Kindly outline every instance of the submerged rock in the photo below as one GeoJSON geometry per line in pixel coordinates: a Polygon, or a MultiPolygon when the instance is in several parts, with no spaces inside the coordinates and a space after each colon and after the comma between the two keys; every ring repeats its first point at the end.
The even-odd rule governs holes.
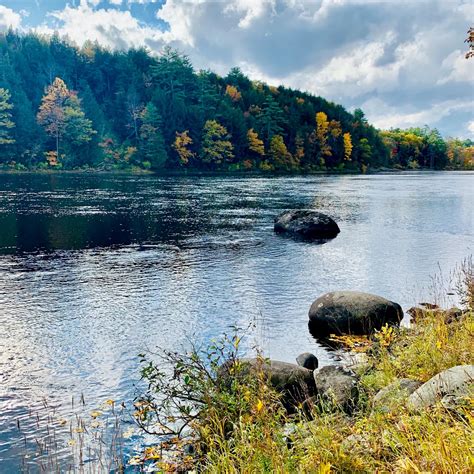
{"type": "Polygon", "coordinates": [[[453,367],[437,374],[412,393],[408,399],[408,407],[414,409],[419,409],[431,406],[444,397],[451,396],[467,397],[474,395],[474,365],[462,365],[453,367]]]}
{"type": "Polygon", "coordinates": [[[330,217],[320,212],[309,210],[297,210],[295,211],[288,211],[281,214],[275,218],[274,225],[274,231],[278,233],[287,233],[295,235],[305,239],[330,239],[336,237],[340,230],[336,222],[330,217]]]}
{"type": "Polygon", "coordinates": [[[352,411],[357,403],[359,394],[357,377],[354,372],[343,367],[331,365],[323,367],[314,371],[314,378],[318,399],[324,403],[328,403],[332,406],[336,406],[348,412],[352,411]]]}
{"type": "Polygon", "coordinates": [[[316,356],[310,353],[307,352],[300,354],[296,359],[297,364],[300,366],[310,370],[314,370],[318,368],[318,360],[316,356]]]}
{"type": "Polygon", "coordinates": [[[324,294],[313,302],[309,311],[310,329],[314,337],[323,337],[332,333],[339,334],[369,334],[387,324],[398,324],[403,317],[403,311],[399,304],[378,296],[361,292],[347,291],[337,291],[324,294]]]}

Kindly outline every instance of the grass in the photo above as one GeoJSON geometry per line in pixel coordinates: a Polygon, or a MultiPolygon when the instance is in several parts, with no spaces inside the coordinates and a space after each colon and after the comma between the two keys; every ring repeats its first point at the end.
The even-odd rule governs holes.
{"type": "Polygon", "coordinates": [[[396,400],[391,410],[380,410],[373,407],[373,398],[378,390],[398,378],[412,378],[423,382],[445,369],[458,365],[473,363],[474,331],[474,320],[472,312],[467,312],[460,320],[449,324],[433,313],[412,329],[386,329],[367,342],[368,364],[360,373],[363,402],[351,417],[339,411],[319,410],[310,422],[300,413],[291,417],[283,417],[271,409],[265,410],[264,414],[243,416],[227,440],[214,432],[215,439],[199,463],[199,472],[249,472],[313,473],[400,472],[414,473],[423,472],[466,473],[474,471],[473,450],[474,399],[468,400],[454,412],[445,408],[441,404],[417,413],[408,411],[400,400],[396,400]],[[283,434],[292,426],[292,434],[289,438],[283,434]]]}

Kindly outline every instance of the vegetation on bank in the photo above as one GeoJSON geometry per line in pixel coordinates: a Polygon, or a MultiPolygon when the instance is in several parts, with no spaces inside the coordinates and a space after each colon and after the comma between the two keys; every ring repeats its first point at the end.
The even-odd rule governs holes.
{"type": "Polygon", "coordinates": [[[307,93],[282,87],[274,87],[248,78],[236,67],[223,78],[210,71],[195,71],[188,58],[168,48],[157,58],[143,49],[121,52],[108,50],[89,42],[80,49],[57,36],[47,37],[9,32],[0,34],[0,166],[7,169],[142,169],[146,170],[179,169],[236,171],[245,170],[276,171],[366,171],[370,168],[387,167],[405,169],[474,168],[474,144],[471,140],[443,139],[437,130],[425,127],[406,130],[379,131],[369,124],[360,108],[349,114],[342,106],[307,93]]]}
{"type": "MultiPolygon", "coordinates": [[[[359,387],[359,404],[350,414],[327,400],[313,406],[310,416],[305,406],[290,414],[285,409],[281,396],[272,387],[264,370],[247,371],[239,356],[241,340],[237,334],[214,345],[205,351],[193,351],[189,354],[167,353],[159,364],[144,359],[143,377],[149,384],[148,392],[136,402],[136,419],[144,430],[166,437],[166,447],[172,446],[173,456],[147,457],[146,452],[132,458],[133,464],[143,467],[152,464],[157,470],[185,472],[190,469],[199,472],[306,472],[310,473],[351,472],[446,472],[467,473],[473,471],[472,445],[474,422],[474,398],[463,395],[447,406],[443,401],[417,411],[407,409],[406,400],[396,391],[387,395],[382,404],[376,403],[375,394],[392,382],[404,378],[425,382],[443,370],[456,366],[474,363],[473,345],[474,341],[474,269],[471,261],[467,261],[462,282],[465,307],[463,314],[453,320],[446,311],[428,310],[409,328],[386,327],[369,338],[344,336],[338,339],[352,349],[366,354],[367,362],[358,365],[359,387]],[[223,363],[229,377],[223,377],[223,363]],[[171,363],[172,371],[165,369],[171,363]]],[[[163,453],[158,444],[154,452],[163,453]]],[[[260,357],[262,368],[266,361],[260,357]]]]}

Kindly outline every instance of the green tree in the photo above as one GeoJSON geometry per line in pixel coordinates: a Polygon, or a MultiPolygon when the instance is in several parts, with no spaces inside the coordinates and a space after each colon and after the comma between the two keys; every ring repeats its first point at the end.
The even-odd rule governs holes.
{"type": "Polygon", "coordinates": [[[15,139],[11,135],[11,130],[16,126],[12,119],[12,112],[13,106],[10,101],[11,97],[10,92],[4,88],[0,88],[0,145],[7,145],[15,143],[15,139]]]}
{"type": "Polygon", "coordinates": [[[150,102],[145,108],[141,115],[142,124],[140,128],[141,150],[144,159],[150,163],[152,169],[159,169],[164,167],[168,157],[166,151],[164,139],[161,131],[162,123],[162,119],[155,105],[150,102]]]}
{"type": "Polygon", "coordinates": [[[229,161],[234,157],[233,152],[233,146],[230,140],[230,136],[227,131],[226,128],[214,120],[207,120],[204,126],[202,141],[202,146],[200,156],[202,162],[212,166],[219,165],[227,161],[229,161]]]}
{"type": "Polygon", "coordinates": [[[97,132],[92,127],[92,121],[86,118],[85,114],[81,107],[81,103],[76,94],[71,93],[65,104],[64,110],[65,130],[65,137],[67,140],[68,144],[74,147],[79,147],[90,142],[92,138],[97,132]]]}
{"type": "Polygon", "coordinates": [[[260,134],[264,139],[267,144],[269,144],[273,136],[282,132],[283,130],[282,126],[284,122],[284,117],[283,112],[278,104],[272,96],[268,95],[263,105],[263,108],[258,117],[258,122],[260,130],[260,134]]]}

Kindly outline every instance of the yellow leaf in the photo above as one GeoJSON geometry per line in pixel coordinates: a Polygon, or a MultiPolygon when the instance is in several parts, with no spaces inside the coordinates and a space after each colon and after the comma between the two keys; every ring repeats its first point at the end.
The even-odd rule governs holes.
{"type": "Polygon", "coordinates": [[[258,401],[255,408],[256,408],[256,411],[259,412],[262,410],[264,405],[262,401],[260,400],[258,400],[258,401]]]}
{"type": "Polygon", "coordinates": [[[100,416],[101,416],[102,413],[99,411],[92,411],[90,414],[90,415],[92,418],[96,418],[100,416]]]}
{"type": "Polygon", "coordinates": [[[329,463],[321,463],[319,467],[319,474],[330,474],[331,470],[331,464],[329,463]]]}

